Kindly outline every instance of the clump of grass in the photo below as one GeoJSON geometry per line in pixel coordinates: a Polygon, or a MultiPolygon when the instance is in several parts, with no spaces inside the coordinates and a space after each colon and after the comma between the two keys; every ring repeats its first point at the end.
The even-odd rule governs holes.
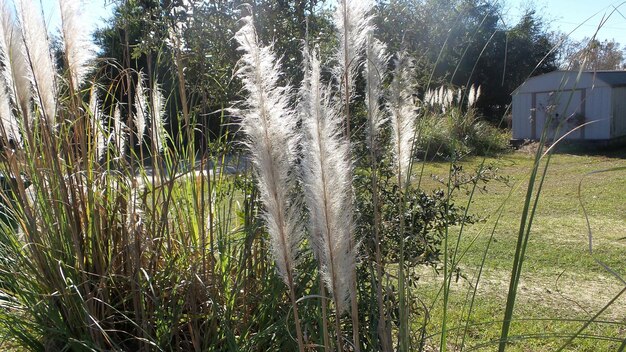
{"type": "Polygon", "coordinates": [[[481,120],[477,110],[474,106],[480,97],[480,87],[471,86],[467,92],[461,89],[453,89],[442,86],[438,89],[426,91],[424,97],[425,107],[421,124],[421,133],[418,150],[421,155],[427,158],[445,158],[469,155],[477,155],[482,156],[493,155],[507,151],[509,147],[509,134],[485,121],[481,120]]]}
{"type": "Polygon", "coordinates": [[[270,348],[267,343],[252,337],[252,331],[270,334],[276,321],[276,310],[288,311],[274,291],[279,285],[266,265],[264,240],[258,237],[255,225],[257,211],[256,194],[245,177],[235,185],[233,177],[226,174],[225,155],[230,149],[221,139],[199,147],[193,139],[184,145],[175,144],[164,126],[166,100],[155,83],[146,90],[142,73],[128,72],[136,89],[128,99],[135,104],[126,106],[114,98],[115,87],[101,87],[92,83],[89,73],[94,66],[92,47],[82,31],[74,30],[79,13],[72,3],[61,2],[62,10],[65,70],[59,71],[41,63],[51,58],[51,50],[35,6],[21,0],[14,20],[8,5],[3,3],[1,56],[2,62],[3,121],[0,172],[6,181],[1,194],[5,218],[0,233],[0,290],[3,296],[0,333],[6,346],[35,351],[62,350],[231,350],[256,346],[270,348]],[[254,312],[240,302],[256,302],[259,297],[277,297],[254,312]],[[182,172],[181,164],[193,165],[191,172],[182,172]],[[153,163],[147,164],[142,155],[147,150],[153,163]],[[270,278],[249,283],[248,277],[270,278]],[[235,204],[244,199],[241,209],[235,204]]]}

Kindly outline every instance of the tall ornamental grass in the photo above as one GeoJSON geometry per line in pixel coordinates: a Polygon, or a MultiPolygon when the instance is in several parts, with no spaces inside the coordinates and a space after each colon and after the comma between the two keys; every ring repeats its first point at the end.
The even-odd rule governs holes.
{"type": "Polygon", "coordinates": [[[124,78],[131,79],[130,105],[116,99],[116,87],[100,86],[94,78],[98,64],[89,34],[80,26],[80,10],[73,1],[60,1],[63,57],[58,68],[36,4],[26,0],[12,4],[2,1],[0,55],[2,70],[0,89],[2,112],[2,221],[0,235],[1,349],[44,351],[83,350],[153,351],[170,350],[222,351],[251,348],[268,349],[277,342],[255,332],[260,325],[268,336],[279,322],[275,311],[288,312],[279,297],[269,304],[260,304],[262,297],[273,297],[279,284],[266,262],[267,243],[259,237],[257,194],[244,174],[245,168],[228,171],[239,163],[221,138],[200,146],[193,139],[183,146],[171,137],[166,126],[168,93],[161,92],[156,77],[147,77],[141,72],[123,71],[124,78]],[[269,278],[261,285],[251,284],[249,277],[269,278]]]}

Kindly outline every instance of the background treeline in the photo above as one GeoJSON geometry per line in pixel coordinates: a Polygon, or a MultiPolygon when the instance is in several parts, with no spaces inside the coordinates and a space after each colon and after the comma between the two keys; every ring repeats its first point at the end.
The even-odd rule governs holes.
{"type": "MultiPolygon", "coordinates": [[[[499,123],[511,100],[510,93],[530,75],[545,73],[558,68],[561,53],[554,49],[561,40],[533,10],[528,10],[516,24],[503,23],[501,4],[493,1],[475,0],[392,0],[378,2],[376,20],[380,39],[388,44],[392,52],[404,48],[418,60],[415,70],[421,93],[445,84],[460,87],[482,86],[482,94],[476,106],[488,121],[499,123]]],[[[185,105],[197,119],[198,123],[214,133],[220,129],[223,102],[238,100],[240,84],[232,78],[239,57],[232,37],[240,26],[239,19],[247,1],[143,0],[125,0],[115,2],[114,15],[108,24],[96,33],[96,39],[101,48],[100,57],[115,59],[122,66],[108,67],[110,79],[120,79],[120,88],[124,88],[124,81],[116,70],[131,68],[143,71],[151,79],[157,77],[167,91],[179,91],[178,85],[185,84],[187,102],[181,104],[180,94],[170,97],[170,111],[179,111],[171,117],[183,115],[185,105]],[[178,68],[185,66],[184,75],[178,68]]],[[[250,2],[262,42],[274,43],[276,52],[283,56],[282,63],[286,76],[299,82],[302,37],[320,45],[322,54],[332,48],[336,39],[332,34],[331,14],[334,2],[326,0],[303,0],[291,1],[258,0],[250,2]]],[[[169,123],[174,130],[178,121],[173,117],[169,123]]],[[[118,96],[133,89],[119,89],[118,96]]]]}
{"type": "MultiPolygon", "coordinates": [[[[120,65],[106,65],[108,84],[118,79],[116,98],[130,101],[135,81],[120,74],[129,68],[144,72],[149,80],[157,78],[165,90],[178,93],[169,97],[169,129],[175,133],[182,121],[193,115],[199,135],[208,137],[219,133],[225,125],[224,102],[240,100],[240,83],[233,78],[239,58],[233,36],[240,26],[239,19],[248,4],[258,26],[260,39],[266,43],[274,43],[276,52],[282,56],[282,68],[295,86],[301,81],[301,70],[303,38],[320,45],[322,57],[326,57],[335,45],[331,17],[335,2],[328,0],[257,0],[253,1],[147,0],[115,0],[112,19],[95,34],[101,58],[114,60],[120,65]],[[181,101],[182,95],[186,100],[185,105],[181,101]],[[181,85],[185,87],[181,96],[181,85]]],[[[517,23],[506,23],[501,3],[489,0],[379,0],[377,4],[376,24],[379,39],[388,44],[391,51],[404,49],[418,61],[414,70],[421,94],[444,85],[458,87],[482,86],[481,96],[475,105],[480,116],[495,125],[506,126],[503,122],[514,89],[530,76],[561,69],[605,70],[623,68],[624,54],[619,44],[613,40],[600,41],[594,38],[577,41],[551,29],[547,21],[532,8],[527,9],[517,23]]]]}

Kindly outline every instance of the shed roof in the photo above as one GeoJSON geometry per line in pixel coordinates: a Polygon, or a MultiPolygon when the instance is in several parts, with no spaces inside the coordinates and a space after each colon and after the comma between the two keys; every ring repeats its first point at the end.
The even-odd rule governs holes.
{"type": "Polygon", "coordinates": [[[589,71],[585,71],[585,73],[595,74],[596,78],[602,80],[610,86],[614,87],[615,86],[621,86],[626,85],[626,71],[595,71],[597,72],[589,71]]]}
{"type": "Polygon", "coordinates": [[[574,86],[581,87],[581,85],[586,85],[582,82],[591,82],[585,84],[597,86],[599,82],[606,86],[613,87],[626,86],[626,71],[583,71],[581,72],[577,71],[559,70],[536,76],[530,78],[520,85],[512,94],[515,94],[523,91],[532,90],[530,82],[537,81],[543,81],[547,79],[553,79],[549,77],[552,76],[559,79],[554,82],[559,84],[561,89],[569,89],[564,86],[573,85],[574,86]],[[563,86],[564,82],[568,82],[570,83],[563,86]],[[567,76],[570,79],[563,79],[567,76]]]}

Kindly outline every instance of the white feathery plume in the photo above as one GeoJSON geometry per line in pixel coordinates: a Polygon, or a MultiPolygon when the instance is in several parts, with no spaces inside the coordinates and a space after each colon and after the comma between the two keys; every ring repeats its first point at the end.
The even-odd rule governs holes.
{"type": "Polygon", "coordinates": [[[380,108],[380,99],[383,95],[382,83],[386,76],[387,65],[389,58],[386,52],[386,47],[383,43],[376,39],[370,34],[367,39],[366,50],[365,72],[366,82],[366,91],[365,102],[368,110],[367,143],[370,149],[374,147],[375,141],[379,134],[379,128],[387,121],[380,108]]]}
{"type": "Polygon", "coordinates": [[[444,86],[440,86],[442,87],[439,87],[439,91],[437,93],[437,104],[440,106],[438,107],[443,107],[445,104],[446,89],[444,86]]]}
{"type": "Polygon", "coordinates": [[[451,107],[454,101],[454,92],[452,89],[448,88],[446,91],[445,104],[446,108],[451,107]]]}
{"type": "Polygon", "coordinates": [[[2,72],[0,76],[5,80],[0,83],[0,116],[3,136],[7,141],[13,139],[16,143],[21,144],[21,135],[19,131],[19,122],[13,114],[11,100],[15,98],[14,90],[12,68],[10,56],[11,56],[11,37],[14,26],[14,22],[7,5],[4,1],[0,1],[0,16],[2,16],[0,26],[0,65],[2,72]]]}
{"type": "Polygon", "coordinates": [[[276,57],[271,46],[260,46],[251,17],[246,17],[241,20],[245,24],[235,35],[235,39],[240,45],[238,49],[243,52],[240,62],[242,67],[236,72],[248,94],[245,108],[236,112],[241,118],[241,127],[247,136],[247,145],[251,152],[251,158],[255,168],[260,197],[265,209],[262,215],[270,237],[271,249],[278,273],[288,287],[294,315],[299,351],[305,352],[303,335],[299,317],[295,288],[295,273],[299,249],[304,233],[302,226],[298,220],[299,206],[290,196],[295,182],[293,175],[296,162],[298,141],[296,137],[297,113],[289,106],[291,92],[290,87],[279,87],[278,82],[281,76],[280,61],[276,57]]]}
{"type": "Polygon", "coordinates": [[[30,117],[30,100],[32,97],[32,92],[31,83],[29,79],[29,70],[25,55],[24,44],[21,35],[21,31],[17,25],[7,2],[3,0],[0,0],[1,7],[0,11],[1,20],[0,33],[0,48],[2,64],[2,75],[5,81],[9,97],[15,104],[19,106],[23,116],[30,117]]]}
{"type": "Polygon", "coordinates": [[[481,86],[475,87],[473,84],[470,88],[468,95],[468,108],[474,106],[479,98],[481,93],[481,86]]]}
{"type": "Polygon", "coordinates": [[[443,87],[441,87],[441,110],[442,111],[445,113],[448,106],[448,89],[443,87]]]}
{"type": "Polygon", "coordinates": [[[457,90],[456,101],[459,107],[462,101],[463,96],[463,92],[462,88],[460,88],[457,90]]]}
{"type": "Polygon", "coordinates": [[[467,105],[468,107],[472,107],[475,101],[475,86],[473,85],[471,86],[470,87],[468,93],[468,100],[467,105]]]}
{"type": "Polygon", "coordinates": [[[146,128],[146,124],[149,116],[148,106],[146,94],[143,82],[143,74],[140,73],[138,76],[138,82],[136,87],[135,96],[135,109],[134,120],[133,122],[136,128],[136,132],[138,140],[138,144],[142,143],[146,128]]]}
{"type": "Polygon", "coordinates": [[[26,120],[31,121],[33,116],[33,111],[31,103],[34,93],[32,84],[30,78],[30,71],[25,49],[24,46],[24,42],[21,37],[21,33],[16,24],[13,29],[13,34],[11,37],[11,47],[10,51],[11,63],[11,72],[13,85],[14,89],[13,93],[14,95],[13,100],[18,104],[22,114],[22,117],[28,119],[26,120]]]}
{"type": "Polygon", "coordinates": [[[15,24],[11,13],[7,3],[3,0],[0,0],[0,14],[1,18],[0,29],[0,59],[2,63],[2,75],[4,79],[11,98],[15,97],[14,90],[13,77],[11,59],[11,55],[13,48],[11,47],[12,43],[12,37],[14,33],[15,24]]]}
{"type": "Polygon", "coordinates": [[[387,67],[390,57],[386,51],[386,46],[381,42],[377,40],[369,32],[366,45],[366,57],[364,71],[366,82],[365,101],[368,112],[368,120],[366,130],[367,135],[366,142],[370,152],[372,202],[375,215],[372,235],[375,245],[375,261],[380,264],[376,266],[376,274],[377,280],[376,291],[379,314],[378,330],[381,341],[381,348],[386,351],[391,349],[391,338],[387,322],[382,285],[383,278],[382,261],[380,246],[380,226],[378,188],[377,151],[378,147],[377,140],[382,126],[387,120],[386,116],[381,109],[381,99],[384,95],[382,85],[387,76],[387,67]]]}
{"type": "Polygon", "coordinates": [[[3,135],[3,140],[7,141],[12,139],[16,144],[21,145],[22,139],[21,140],[20,128],[19,123],[15,116],[13,115],[9,96],[4,85],[0,85],[0,117],[1,121],[2,131],[0,131],[3,135]]]}
{"type": "Polygon", "coordinates": [[[339,314],[344,311],[350,296],[351,276],[356,264],[356,250],[350,247],[353,231],[353,215],[351,197],[351,164],[349,160],[349,143],[341,137],[341,107],[332,100],[328,87],[323,85],[320,80],[320,64],[316,55],[311,56],[309,93],[307,97],[309,110],[302,123],[306,136],[303,149],[304,157],[302,162],[305,197],[310,213],[310,223],[311,243],[321,263],[322,278],[333,297],[339,314]]]}
{"type": "Polygon", "coordinates": [[[276,57],[271,46],[267,47],[259,46],[257,36],[250,16],[242,19],[244,26],[236,33],[235,38],[240,45],[239,50],[243,52],[240,69],[236,72],[248,94],[245,108],[237,112],[241,117],[241,127],[247,136],[247,143],[255,169],[262,201],[265,209],[263,216],[270,235],[272,252],[279,275],[292,291],[295,283],[293,279],[298,251],[303,235],[303,231],[297,220],[297,208],[289,194],[293,190],[294,182],[292,171],[295,165],[297,145],[296,132],[297,115],[289,106],[290,87],[278,87],[280,75],[279,61],[276,57]]]}
{"type": "Polygon", "coordinates": [[[435,107],[437,104],[437,91],[435,90],[429,89],[427,93],[428,93],[428,97],[427,100],[428,104],[432,107],[435,107]]]}
{"type": "Polygon", "coordinates": [[[23,41],[29,68],[29,77],[35,90],[35,102],[41,109],[50,126],[54,126],[56,107],[56,68],[52,57],[47,33],[44,20],[37,10],[38,8],[32,0],[15,0],[17,12],[21,27],[23,41]]]}
{"type": "Polygon", "coordinates": [[[450,105],[450,100],[451,96],[450,91],[448,88],[444,88],[442,85],[441,96],[441,109],[444,114],[450,105]]]}
{"type": "Polygon", "coordinates": [[[99,160],[104,156],[106,149],[106,143],[104,133],[104,128],[102,120],[102,114],[99,105],[97,91],[94,85],[91,90],[90,96],[89,107],[89,117],[91,121],[91,129],[94,133],[93,137],[94,145],[95,145],[96,159],[99,160]]]}
{"type": "Polygon", "coordinates": [[[333,20],[337,29],[339,46],[335,57],[337,64],[334,73],[336,81],[340,83],[341,91],[345,93],[346,83],[350,93],[350,99],[354,94],[355,89],[352,89],[360,63],[367,37],[372,28],[371,22],[373,17],[368,14],[373,7],[374,3],[372,0],[339,0],[338,5],[333,17],[333,20]]]}
{"type": "MultiPolygon", "coordinates": [[[[413,98],[413,91],[415,87],[415,80],[412,75],[412,62],[405,52],[399,52],[395,61],[393,77],[389,90],[388,106],[392,128],[392,147],[394,159],[394,166],[398,182],[398,187],[402,193],[402,200],[398,203],[399,227],[399,233],[402,234],[399,246],[398,285],[399,319],[399,331],[398,342],[400,349],[407,352],[410,328],[408,316],[410,312],[407,305],[405,284],[404,247],[405,243],[404,236],[405,231],[404,218],[405,199],[404,194],[410,181],[413,147],[416,136],[417,107],[413,98]]],[[[437,93],[442,100],[445,94],[442,86],[437,93]]]]}
{"type": "Polygon", "coordinates": [[[423,99],[424,103],[430,107],[432,107],[432,90],[428,89],[424,94],[424,98],[423,99]]]}
{"type": "Polygon", "coordinates": [[[113,115],[113,134],[116,146],[118,150],[120,156],[124,155],[127,137],[124,131],[126,129],[126,125],[124,123],[121,118],[121,113],[119,108],[116,104],[113,115]]]}
{"type": "Polygon", "coordinates": [[[155,148],[159,152],[163,151],[164,146],[164,141],[166,140],[165,121],[166,118],[164,108],[164,98],[159,86],[155,81],[154,85],[151,91],[152,115],[152,138],[155,148]]]}
{"type": "Polygon", "coordinates": [[[81,15],[80,2],[76,0],[59,0],[60,13],[62,24],[61,29],[66,59],[74,90],[78,90],[78,87],[83,83],[86,76],[93,68],[93,62],[96,57],[96,47],[91,38],[92,37],[88,27],[81,20],[81,15]]]}
{"type": "MultiPolygon", "coordinates": [[[[358,70],[362,60],[364,48],[368,34],[374,29],[371,24],[373,17],[370,13],[374,5],[374,0],[362,0],[358,1],[348,0],[339,0],[337,8],[334,14],[334,22],[337,29],[339,46],[336,55],[337,66],[334,71],[334,78],[338,84],[338,88],[342,109],[344,115],[345,133],[346,137],[350,138],[350,113],[349,104],[355,94],[354,86],[358,70]]],[[[353,341],[356,352],[360,352],[359,339],[358,307],[356,300],[356,270],[353,266],[349,268],[353,271],[350,277],[352,289],[350,293],[351,299],[351,311],[353,327],[353,341]]],[[[353,248],[352,239],[348,239],[348,247],[353,248]]]]}
{"type": "MultiPolygon", "coordinates": [[[[415,127],[417,116],[417,108],[414,103],[412,97],[415,81],[411,73],[410,67],[411,61],[404,52],[400,52],[395,62],[395,68],[393,72],[393,79],[390,86],[388,104],[392,128],[392,137],[394,160],[399,179],[401,183],[399,186],[403,189],[409,180],[412,152],[415,136],[415,127]]],[[[441,96],[444,96],[443,86],[439,91],[441,96]]]]}

